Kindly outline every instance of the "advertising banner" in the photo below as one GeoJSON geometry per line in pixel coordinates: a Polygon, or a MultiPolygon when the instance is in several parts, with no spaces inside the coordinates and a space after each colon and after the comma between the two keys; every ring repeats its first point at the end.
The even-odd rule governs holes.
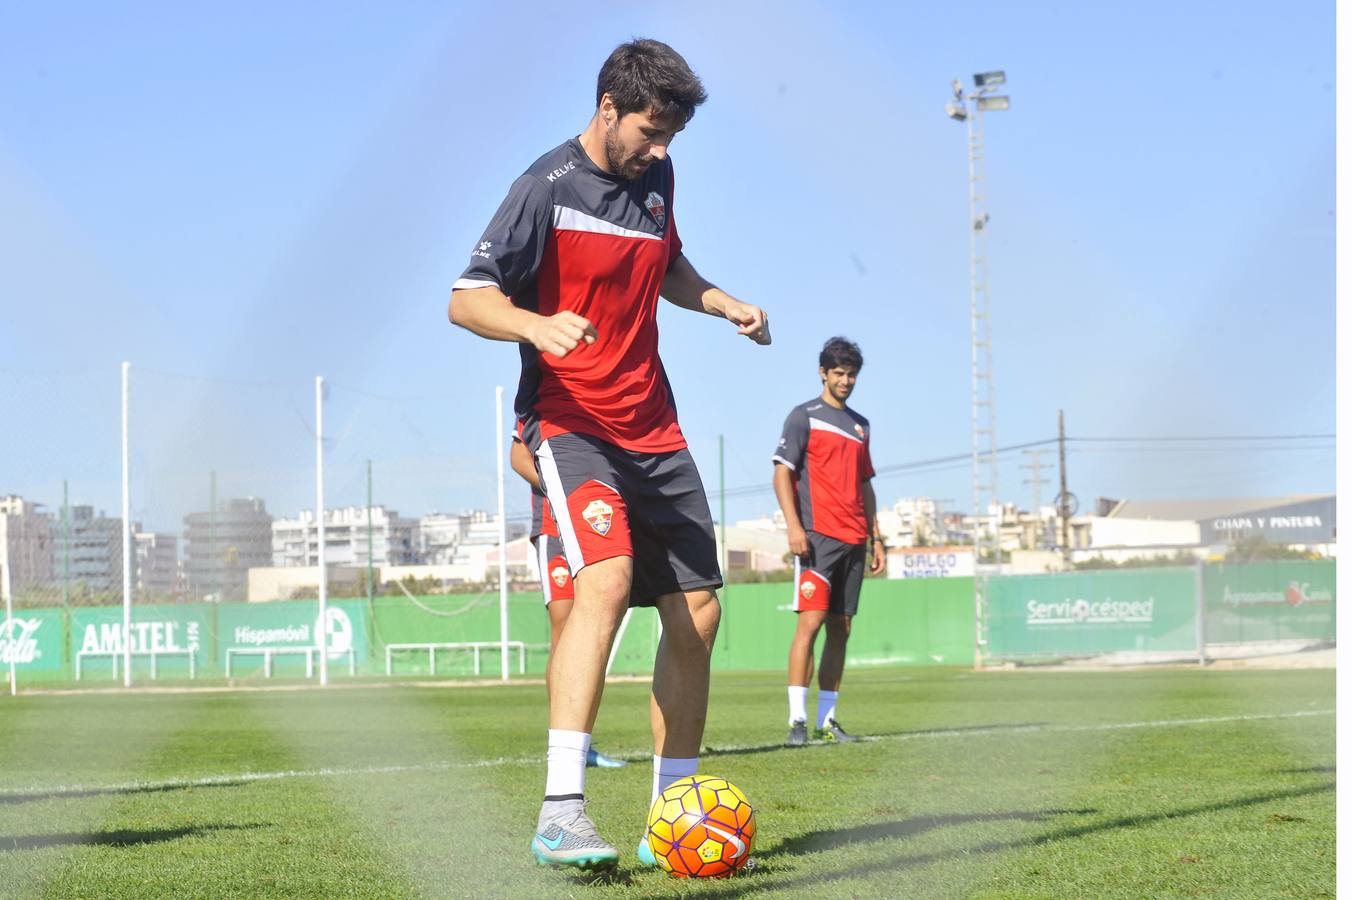
{"type": "MultiPolygon", "coordinates": [[[[231,654],[230,650],[299,649],[318,646],[319,606],[317,600],[221,605],[218,616],[220,664],[223,668],[229,656],[234,656],[239,660],[231,665],[262,666],[263,653],[231,654]]],[[[363,600],[330,600],[326,606],[330,666],[340,664],[346,668],[351,651],[359,671],[367,665],[369,654],[367,603],[363,600]]],[[[297,653],[277,656],[278,663],[292,670],[305,667],[305,656],[297,653]]]]}
{"type": "Polygon", "coordinates": [[[1336,633],[1336,564],[1328,560],[1306,561],[1282,561],[1207,566],[1205,584],[1206,606],[1206,636],[1208,643],[1229,643],[1302,639],[1333,641],[1336,633]]]}
{"type": "Polygon", "coordinates": [[[1086,572],[1025,576],[995,577],[989,578],[988,610],[990,653],[996,657],[1092,655],[1126,651],[1184,651],[1196,648],[1195,569],[1189,568],[1086,572]]]}
{"type": "Polygon", "coordinates": [[[889,549],[887,556],[887,577],[891,579],[904,578],[927,578],[972,577],[975,572],[972,547],[954,546],[949,547],[897,548],[889,549]]]}
{"type": "MultiPolygon", "coordinates": [[[[199,670],[204,663],[208,648],[207,610],[201,606],[133,606],[129,648],[135,656],[134,666],[149,665],[143,658],[151,652],[164,655],[155,661],[160,671],[187,671],[187,654],[191,654],[199,670]]],[[[71,612],[71,657],[83,672],[110,672],[113,665],[112,656],[124,652],[123,612],[121,607],[74,608],[71,612]]]]}
{"type": "Polygon", "coordinates": [[[62,612],[54,609],[15,610],[11,629],[11,621],[0,616],[0,666],[7,670],[12,660],[18,673],[61,672],[64,668],[62,649],[62,612]]]}

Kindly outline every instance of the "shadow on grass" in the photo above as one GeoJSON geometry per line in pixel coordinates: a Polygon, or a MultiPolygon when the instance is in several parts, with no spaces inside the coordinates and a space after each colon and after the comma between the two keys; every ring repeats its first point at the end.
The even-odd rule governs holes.
{"type": "Polygon", "coordinates": [[[1042,721],[1030,722],[1002,723],[983,725],[953,726],[922,729],[914,729],[890,732],[876,732],[867,736],[878,739],[893,738],[918,737],[934,735],[955,735],[967,733],[984,733],[1006,731],[1016,731],[1048,727],[1053,723],[1042,721]]]}
{"type": "Polygon", "coordinates": [[[38,802],[53,799],[75,799],[105,796],[115,796],[160,793],[191,789],[246,786],[255,783],[249,779],[234,780],[222,779],[212,781],[208,784],[182,784],[130,785],[100,788],[80,788],[62,789],[40,792],[0,793],[0,806],[38,802]]]}
{"type": "Polygon", "coordinates": [[[1336,774],[1336,766],[1330,765],[1328,766],[1316,766],[1297,768],[1291,768],[1271,770],[1267,774],[1286,775],[1317,774],[1336,774]]]}
{"type": "MultiPolygon", "coordinates": [[[[1051,723],[1041,722],[1025,722],[988,725],[961,726],[873,733],[859,735],[864,743],[895,738],[920,737],[931,735],[956,735],[970,732],[983,733],[1044,727],[1051,723]]],[[[781,740],[770,743],[730,747],[704,747],[700,757],[735,756],[758,754],[787,750],[802,750],[797,746],[791,747],[781,740]]],[[[836,746],[834,741],[812,740],[804,747],[825,746],[836,746]]]]}
{"type": "MultiPolygon", "coordinates": [[[[871,863],[852,864],[844,870],[793,874],[791,884],[796,889],[909,869],[955,859],[1042,846],[1092,835],[1216,812],[1241,809],[1270,802],[1336,791],[1335,783],[1261,793],[1217,802],[1110,819],[1105,821],[1062,828],[1047,833],[1014,840],[996,841],[939,852],[900,856],[871,863]]],[[[855,841],[911,836],[926,829],[907,824],[911,822],[949,824],[1056,815],[1056,810],[1037,813],[940,816],[861,826],[833,831],[814,832],[785,841],[766,853],[752,855],[769,859],[790,853],[826,849],[855,841]]],[[[759,892],[778,891],[786,886],[784,879],[768,877],[777,874],[771,865],[738,880],[737,888],[705,893],[701,897],[731,898],[759,892]]],[[[1067,812],[1090,814],[1092,810],[1067,812]]]]}
{"type": "Polygon", "coordinates": [[[823,851],[870,841],[912,837],[934,829],[978,822],[1042,822],[1053,816],[1070,815],[1093,815],[1098,809],[1053,809],[1051,810],[961,814],[938,816],[919,816],[897,821],[876,822],[839,830],[812,832],[786,840],[759,856],[764,861],[778,856],[823,851]]]}
{"type": "Polygon", "coordinates": [[[46,848],[58,846],[96,846],[127,847],[159,843],[221,831],[233,831],[271,827],[260,823],[243,825],[213,825],[168,829],[146,830],[123,830],[99,832],[63,833],[40,835],[0,836],[0,852],[46,848]]]}

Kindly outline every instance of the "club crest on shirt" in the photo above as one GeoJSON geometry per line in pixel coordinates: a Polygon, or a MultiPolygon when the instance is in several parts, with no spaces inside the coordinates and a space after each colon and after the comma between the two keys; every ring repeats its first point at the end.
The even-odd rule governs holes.
{"type": "Polygon", "coordinates": [[[657,191],[650,191],[644,203],[659,228],[664,228],[666,221],[665,203],[663,198],[657,191]]]}
{"type": "Polygon", "coordinates": [[[594,499],[583,509],[582,516],[596,533],[602,536],[608,535],[611,525],[613,510],[611,506],[601,499],[594,499]]]}
{"type": "Polygon", "coordinates": [[[816,584],[810,580],[803,580],[800,586],[800,592],[805,599],[810,600],[816,592],[816,584]]]}
{"type": "Polygon", "coordinates": [[[565,586],[568,580],[569,572],[567,567],[561,565],[553,568],[550,572],[550,576],[555,585],[561,588],[565,586]]]}
{"type": "Polygon", "coordinates": [[[861,439],[865,437],[865,433],[864,428],[860,424],[856,423],[853,428],[861,439]]]}

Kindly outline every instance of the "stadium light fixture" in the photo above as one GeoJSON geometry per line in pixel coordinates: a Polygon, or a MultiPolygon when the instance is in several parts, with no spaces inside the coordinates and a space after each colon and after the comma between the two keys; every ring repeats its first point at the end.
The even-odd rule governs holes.
{"type": "Polygon", "coordinates": [[[974,75],[972,93],[965,93],[960,79],[952,82],[953,95],[944,108],[949,118],[965,124],[968,138],[968,174],[970,222],[970,259],[972,451],[972,533],[976,572],[976,664],[980,668],[987,641],[987,575],[1001,572],[1001,508],[998,481],[998,452],[990,318],[990,299],[986,279],[985,247],[990,216],[985,209],[983,112],[1010,109],[1010,97],[990,92],[1007,81],[1003,69],[974,75]],[[993,553],[992,565],[984,562],[987,551],[993,553]]]}

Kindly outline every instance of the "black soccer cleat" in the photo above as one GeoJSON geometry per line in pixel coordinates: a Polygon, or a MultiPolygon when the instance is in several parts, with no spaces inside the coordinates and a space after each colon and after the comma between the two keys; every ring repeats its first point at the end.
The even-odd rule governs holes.
{"type": "Polygon", "coordinates": [[[825,727],[816,729],[813,737],[828,742],[846,743],[857,742],[861,739],[845,731],[838,721],[833,719],[828,719],[825,727]]]}
{"type": "Polygon", "coordinates": [[[806,745],[808,738],[807,728],[805,720],[796,720],[791,723],[789,732],[786,741],[787,746],[802,746],[806,745]]]}

